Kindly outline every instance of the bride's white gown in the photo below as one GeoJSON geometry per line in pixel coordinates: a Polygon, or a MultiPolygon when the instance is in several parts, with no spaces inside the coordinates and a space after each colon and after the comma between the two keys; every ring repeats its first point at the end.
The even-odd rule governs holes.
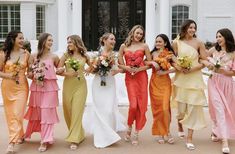
{"type": "Polygon", "coordinates": [[[87,107],[84,114],[84,119],[83,119],[85,131],[94,135],[94,143],[95,147],[99,148],[103,148],[108,146],[120,140],[121,139],[119,135],[116,133],[119,131],[124,131],[126,128],[124,124],[124,119],[122,115],[120,113],[118,109],[117,103],[115,79],[114,77],[110,75],[106,76],[106,86],[101,86],[100,84],[101,80],[99,75],[95,75],[92,85],[92,95],[93,101],[91,105],[92,106],[87,106],[87,107]]]}

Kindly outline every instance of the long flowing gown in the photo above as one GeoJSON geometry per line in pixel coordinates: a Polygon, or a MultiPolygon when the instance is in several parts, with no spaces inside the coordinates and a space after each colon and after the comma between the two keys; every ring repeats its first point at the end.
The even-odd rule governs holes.
{"type": "MultiPolygon", "coordinates": [[[[28,66],[28,61],[29,55],[30,54],[26,53],[25,54],[24,60],[19,62],[21,67],[19,74],[18,73],[19,79],[19,84],[16,84],[16,81],[8,79],[3,79],[2,82],[2,94],[4,106],[5,113],[8,127],[9,135],[9,143],[12,142],[16,143],[19,139],[23,138],[24,134],[23,125],[23,118],[25,111],[26,106],[28,97],[28,91],[29,91],[27,79],[25,75],[26,69],[28,66]]],[[[4,72],[8,73],[12,73],[12,72],[11,68],[14,63],[10,60],[8,60],[5,65],[4,68],[4,72]]]]}
{"type": "MultiPolygon", "coordinates": [[[[206,124],[204,116],[203,105],[205,105],[206,101],[206,97],[204,91],[206,87],[204,82],[203,79],[201,70],[200,70],[185,74],[180,72],[176,72],[175,75],[173,83],[173,95],[172,100],[176,101],[178,106],[178,112],[177,119],[180,119],[182,124],[189,129],[198,130],[203,128],[206,127],[206,124]]],[[[198,52],[196,49],[180,40],[177,40],[178,52],[178,56],[181,57],[188,56],[192,61],[192,67],[196,66],[199,64],[198,60],[199,56],[198,52]]]]}
{"type": "Polygon", "coordinates": [[[58,101],[58,93],[59,87],[58,87],[56,74],[54,68],[54,63],[52,59],[48,59],[44,60],[39,61],[45,64],[46,68],[45,73],[43,84],[43,86],[35,83],[37,82],[33,80],[30,87],[30,92],[31,90],[28,107],[29,105],[29,107],[26,114],[25,115],[25,119],[29,120],[28,121],[27,129],[25,134],[25,138],[31,138],[32,133],[36,132],[40,132],[41,138],[41,143],[48,143],[52,144],[54,141],[53,132],[54,128],[54,124],[58,123],[60,121],[59,120],[56,107],[58,106],[59,99],[58,101]]]}
{"type": "MultiPolygon", "coordinates": [[[[64,117],[67,125],[68,131],[68,132],[67,136],[65,140],[69,142],[79,143],[85,139],[85,133],[82,125],[82,121],[87,95],[87,84],[83,72],[84,71],[85,59],[80,59],[82,60],[79,60],[80,67],[78,73],[79,71],[79,80],[78,77],[65,77],[63,84],[63,103],[64,117]]],[[[67,64],[66,65],[66,71],[73,71],[71,67],[67,64]]]]}
{"type": "MultiPolygon", "coordinates": [[[[235,111],[234,113],[235,105],[235,94],[234,96],[235,88],[235,83],[232,77],[231,76],[227,76],[222,74],[214,73],[210,79],[209,77],[208,84],[208,88],[209,108],[209,112],[213,123],[212,128],[212,132],[217,135],[217,137],[225,139],[235,139],[235,111]]],[[[228,64],[225,68],[230,70],[235,71],[235,60],[231,61],[231,65],[228,64]]]]}
{"type": "Polygon", "coordinates": [[[156,71],[153,67],[152,74],[150,81],[149,90],[150,92],[151,106],[153,118],[152,131],[152,135],[162,135],[160,136],[168,135],[169,131],[169,127],[171,118],[170,101],[171,93],[171,80],[169,76],[169,74],[159,76],[156,71]]]}
{"type": "MultiPolygon", "coordinates": [[[[147,72],[145,71],[141,71],[134,75],[128,72],[126,72],[125,81],[128,95],[129,103],[129,109],[128,120],[127,124],[130,126],[135,122],[136,130],[141,130],[144,126],[146,122],[146,118],[145,114],[147,110],[148,96],[148,81],[147,72]]],[[[141,61],[139,66],[144,66],[144,60],[143,62],[144,55],[145,55],[143,50],[141,48],[140,50],[132,51],[125,51],[124,54],[125,59],[127,67],[128,66],[130,66],[133,60],[138,59],[141,61]]]]}
{"type": "Polygon", "coordinates": [[[106,77],[106,86],[101,86],[101,79],[99,75],[95,75],[95,76],[92,83],[92,95],[93,101],[91,105],[87,107],[86,111],[86,115],[84,118],[84,124],[86,129],[88,133],[90,133],[94,135],[94,146],[98,148],[104,148],[111,145],[115,143],[121,139],[117,132],[126,130],[126,128],[124,124],[124,119],[118,109],[117,99],[116,92],[116,84],[114,76],[113,76],[109,73],[106,77]]]}

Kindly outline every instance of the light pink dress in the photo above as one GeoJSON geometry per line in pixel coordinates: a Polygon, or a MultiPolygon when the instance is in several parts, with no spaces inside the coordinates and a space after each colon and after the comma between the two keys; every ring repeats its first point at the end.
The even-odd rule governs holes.
{"type": "Polygon", "coordinates": [[[58,105],[58,92],[59,88],[58,87],[56,73],[55,73],[53,61],[50,59],[48,59],[41,62],[44,62],[47,68],[45,72],[45,78],[43,86],[37,85],[35,81],[32,81],[32,83],[30,87],[31,94],[30,95],[29,103],[29,107],[27,112],[25,116],[25,119],[29,120],[27,127],[26,133],[25,134],[25,138],[30,138],[32,133],[35,132],[40,132],[41,134],[41,143],[48,143],[52,144],[54,142],[53,135],[53,130],[54,124],[59,122],[59,118],[58,117],[56,108],[58,105]]]}
{"type": "MultiPolygon", "coordinates": [[[[209,106],[209,111],[211,118],[213,122],[212,130],[214,134],[215,134],[220,138],[231,139],[235,139],[235,83],[231,77],[216,73],[214,73],[212,77],[208,80],[208,86],[209,106]]],[[[225,69],[227,69],[235,71],[235,60],[232,61],[234,62],[232,62],[225,67],[225,69]]]]}

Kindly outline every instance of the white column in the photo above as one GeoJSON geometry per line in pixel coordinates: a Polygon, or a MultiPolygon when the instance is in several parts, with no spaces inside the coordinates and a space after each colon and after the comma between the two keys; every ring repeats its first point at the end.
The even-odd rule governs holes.
{"type": "Polygon", "coordinates": [[[20,10],[21,27],[21,31],[23,32],[25,39],[30,40],[35,40],[36,38],[36,4],[34,3],[21,3],[20,10]]]}
{"type": "Polygon", "coordinates": [[[146,42],[149,46],[150,50],[152,49],[154,45],[154,41],[157,33],[157,13],[156,11],[157,9],[155,5],[156,4],[156,0],[146,0],[146,42]]]}
{"type": "Polygon", "coordinates": [[[73,0],[72,3],[72,8],[73,6],[72,11],[72,33],[75,34],[79,35],[80,37],[82,34],[82,0],[73,0]]]}
{"type": "Polygon", "coordinates": [[[68,3],[67,0],[59,0],[57,1],[58,3],[58,48],[59,52],[64,52],[66,49],[66,42],[67,34],[68,32],[67,33],[68,28],[67,27],[69,23],[67,23],[68,14],[67,11],[68,7],[68,3]]]}
{"type": "Polygon", "coordinates": [[[159,9],[160,15],[160,22],[159,20],[160,28],[160,33],[163,33],[169,36],[170,22],[169,23],[170,17],[170,5],[169,0],[160,0],[160,4],[158,5],[160,5],[159,9]]]}

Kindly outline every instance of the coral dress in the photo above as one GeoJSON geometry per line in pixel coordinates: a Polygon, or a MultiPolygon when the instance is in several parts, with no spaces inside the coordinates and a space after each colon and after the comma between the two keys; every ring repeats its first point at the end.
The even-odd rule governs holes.
{"type": "MultiPolygon", "coordinates": [[[[19,79],[19,85],[18,83],[17,85],[15,80],[5,79],[2,80],[2,94],[5,112],[9,133],[9,142],[13,142],[15,143],[20,139],[22,138],[24,134],[23,127],[23,118],[25,111],[26,106],[28,97],[28,91],[29,91],[27,79],[25,75],[26,69],[28,66],[28,61],[29,55],[30,54],[26,53],[23,62],[19,61],[21,68],[19,74],[18,73],[19,79]]],[[[13,65],[12,61],[8,60],[5,65],[4,68],[4,72],[9,73],[11,73],[10,67],[13,65]]]]}
{"type": "MultiPolygon", "coordinates": [[[[235,94],[234,96],[235,88],[235,83],[232,77],[223,75],[223,74],[214,73],[210,79],[209,77],[208,84],[208,88],[209,108],[209,112],[213,123],[212,130],[219,138],[230,139],[235,139],[235,111],[234,113],[235,107],[235,94]]],[[[233,63],[231,60],[231,65],[226,66],[225,69],[229,69],[230,70],[235,71],[235,60],[233,60],[233,63]]]]}
{"type": "MultiPolygon", "coordinates": [[[[63,105],[64,117],[67,125],[68,131],[68,132],[67,136],[65,140],[69,142],[79,143],[84,140],[85,136],[85,133],[82,124],[82,120],[86,101],[87,95],[87,84],[83,72],[84,70],[85,60],[84,58],[81,60],[79,60],[80,67],[79,74],[80,77],[79,81],[77,77],[65,77],[63,84],[63,105]]],[[[66,71],[73,71],[73,69],[68,65],[70,64],[66,64],[66,71]]]]}
{"type": "MultiPolygon", "coordinates": [[[[206,125],[203,108],[206,102],[206,97],[204,91],[206,87],[204,82],[203,79],[201,70],[200,70],[185,74],[180,72],[176,72],[175,75],[173,83],[173,95],[172,99],[177,102],[178,108],[178,113],[177,117],[184,126],[190,129],[197,130],[198,130],[205,127],[206,125]]],[[[192,67],[199,65],[198,58],[199,60],[199,55],[197,50],[196,49],[180,40],[175,40],[177,41],[178,51],[178,56],[181,57],[188,56],[192,61],[192,67]]]]}
{"type": "Polygon", "coordinates": [[[169,74],[159,76],[156,71],[154,67],[152,70],[152,75],[150,81],[149,90],[150,92],[151,106],[153,117],[152,131],[152,135],[162,135],[160,136],[168,135],[169,131],[170,122],[171,118],[170,102],[171,92],[171,80],[169,76],[169,74]]]}
{"type": "Polygon", "coordinates": [[[27,129],[25,134],[25,138],[30,138],[32,133],[35,132],[40,132],[41,136],[41,143],[48,143],[52,144],[54,142],[53,133],[54,128],[54,124],[59,122],[59,121],[56,108],[58,105],[58,91],[59,89],[57,83],[57,79],[56,74],[54,68],[54,64],[53,60],[49,59],[45,59],[47,60],[41,60],[41,62],[44,62],[46,67],[47,67],[47,70],[45,70],[45,75],[44,79],[43,86],[39,85],[37,85],[35,81],[32,81],[30,88],[31,94],[30,93],[29,103],[29,107],[25,116],[25,117],[28,121],[27,129]]]}
{"type": "MultiPolygon", "coordinates": [[[[144,126],[146,122],[146,118],[145,114],[147,110],[148,96],[148,81],[147,72],[145,71],[141,71],[134,75],[133,75],[128,72],[126,72],[125,81],[128,95],[129,103],[128,125],[131,126],[135,120],[136,130],[141,130],[144,126]]],[[[143,62],[144,56],[144,52],[141,48],[140,50],[132,51],[125,51],[124,54],[125,59],[127,67],[128,66],[132,66],[133,62],[138,64],[138,68],[140,66],[144,66],[144,60],[143,62]]]]}

